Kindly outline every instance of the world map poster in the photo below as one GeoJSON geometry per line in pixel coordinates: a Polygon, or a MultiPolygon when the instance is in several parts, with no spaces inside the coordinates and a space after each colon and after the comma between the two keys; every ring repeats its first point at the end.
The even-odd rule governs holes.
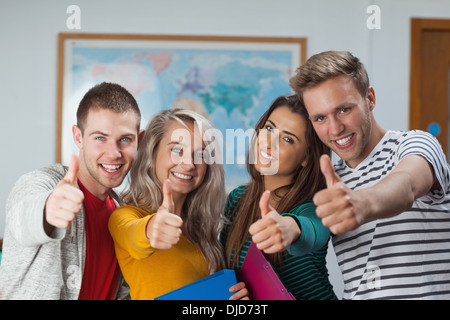
{"type": "Polygon", "coordinates": [[[76,110],[81,99],[90,88],[104,81],[117,83],[123,86],[136,98],[142,114],[141,128],[145,128],[154,115],[164,109],[176,107],[189,108],[207,117],[223,135],[223,161],[225,173],[225,183],[228,191],[247,182],[249,178],[245,163],[253,127],[277,96],[293,94],[289,84],[289,80],[304,58],[306,42],[305,38],[288,38],[284,39],[264,38],[241,38],[199,37],[195,39],[182,37],[148,38],[128,36],[107,37],[87,34],[83,36],[67,34],[60,34],[60,86],[61,90],[60,103],[61,122],[60,127],[60,161],[64,164],[68,164],[72,153],[79,153],[73,140],[71,127],[76,123],[76,110]]]}

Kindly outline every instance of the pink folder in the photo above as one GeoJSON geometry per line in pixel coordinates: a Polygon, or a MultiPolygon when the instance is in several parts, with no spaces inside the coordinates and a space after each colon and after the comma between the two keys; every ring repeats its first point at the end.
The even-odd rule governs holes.
{"type": "Polygon", "coordinates": [[[250,299],[255,300],[296,300],[292,294],[286,289],[269,263],[265,258],[263,254],[252,241],[245,258],[241,269],[239,273],[239,280],[244,282],[250,293],[250,299]]]}

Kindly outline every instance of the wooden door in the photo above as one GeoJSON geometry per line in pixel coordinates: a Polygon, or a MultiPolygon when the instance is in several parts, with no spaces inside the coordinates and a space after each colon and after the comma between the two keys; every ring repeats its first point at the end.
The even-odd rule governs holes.
{"type": "Polygon", "coordinates": [[[450,53],[450,19],[421,19],[415,18],[411,20],[411,32],[410,99],[410,129],[420,129],[434,134],[441,144],[449,162],[450,142],[448,138],[449,134],[449,101],[450,53]]]}

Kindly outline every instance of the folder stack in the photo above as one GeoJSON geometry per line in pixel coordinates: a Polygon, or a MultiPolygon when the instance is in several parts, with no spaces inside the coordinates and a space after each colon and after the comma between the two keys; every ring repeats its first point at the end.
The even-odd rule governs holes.
{"type": "MultiPolygon", "coordinates": [[[[244,281],[249,292],[249,296],[251,300],[296,300],[293,296],[284,286],[270,264],[265,258],[262,252],[256,246],[252,241],[238,276],[239,281],[244,281]]],[[[233,293],[229,293],[229,288],[237,283],[237,278],[234,270],[224,269],[223,270],[185,286],[158,297],[154,300],[228,300],[233,293]]]]}

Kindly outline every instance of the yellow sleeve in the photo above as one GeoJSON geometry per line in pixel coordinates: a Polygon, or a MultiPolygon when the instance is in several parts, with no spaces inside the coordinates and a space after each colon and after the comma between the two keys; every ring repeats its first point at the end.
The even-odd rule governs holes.
{"type": "Polygon", "coordinates": [[[149,220],[155,215],[147,213],[146,211],[134,206],[123,206],[115,210],[111,215],[108,225],[110,232],[116,245],[127,251],[133,259],[143,259],[152,254],[155,250],[150,245],[149,239],[146,234],[146,227],[149,220]]]}

